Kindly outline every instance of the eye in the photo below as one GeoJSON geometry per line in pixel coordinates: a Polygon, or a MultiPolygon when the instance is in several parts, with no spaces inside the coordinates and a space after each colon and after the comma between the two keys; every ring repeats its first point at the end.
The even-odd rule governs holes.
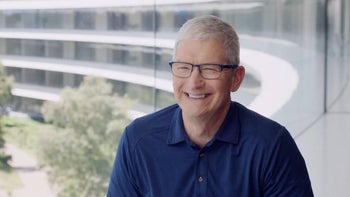
{"type": "Polygon", "coordinates": [[[192,66],[190,64],[182,63],[174,63],[173,66],[178,70],[190,70],[192,66]]]}
{"type": "Polygon", "coordinates": [[[184,70],[182,71],[190,70],[190,67],[185,65],[183,66],[177,66],[176,69],[179,70],[184,70]]]}
{"type": "Polygon", "coordinates": [[[217,65],[202,65],[201,69],[203,73],[204,72],[209,73],[213,73],[220,72],[220,67],[217,65]]]}

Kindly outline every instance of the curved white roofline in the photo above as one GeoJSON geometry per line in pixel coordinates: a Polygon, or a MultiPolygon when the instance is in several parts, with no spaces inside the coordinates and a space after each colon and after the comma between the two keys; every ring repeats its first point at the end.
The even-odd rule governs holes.
{"type": "Polygon", "coordinates": [[[160,79],[156,79],[152,76],[148,76],[144,74],[135,73],[124,71],[105,69],[97,67],[92,67],[84,65],[79,65],[71,61],[71,64],[67,63],[55,62],[43,62],[38,60],[22,59],[21,60],[12,58],[0,57],[0,60],[4,66],[24,68],[30,69],[34,69],[58,72],[77,74],[84,75],[93,75],[101,77],[108,79],[141,85],[143,86],[154,87],[163,91],[172,92],[172,85],[170,80],[160,79]]]}
{"type": "Polygon", "coordinates": [[[207,10],[214,7],[216,9],[225,10],[230,9],[237,9],[241,10],[246,9],[250,9],[262,6],[264,4],[260,2],[237,2],[217,3],[213,5],[206,5],[202,3],[214,3],[218,0],[98,0],[100,1],[92,0],[62,0],[58,1],[40,0],[32,0],[28,1],[18,0],[11,1],[7,0],[8,1],[0,1],[0,10],[32,10],[55,9],[68,9],[91,8],[109,8],[128,7],[144,9],[145,6],[150,6],[153,10],[153,6],[158,5],[156,6],[170,5],[193,4],[184,8],[190,10],[207,10]]]}
{"type": "Polygon", "coordinates": [[[241,60],[259,74],[261,85],[261,89],[259,95],[250,103],[249,108],[260,113],[261,114],[270,117],[280,109],[287,103],[294,93],[297,88],[299,81],[299,77],[298,73],[291,63],[285,60],[267,53],[249,49],[241,49],[240,54],[241,60]]]}
{"type": "Polygon", "coordinates": [[[60,95],[59,93],[49,92],[46,91],[33,89],[29,87],[24,87],[20,85],[16,84],[14,84],[12,89],[11,90],[12,95],[18,96],[21,97],[35,99],[49,101],[59,101],[60,99],[60,95]]]}
{"type": "Polygon", "coordinates": [[[215,0],[98,0],[100,1],[92,0],[61,0],[57,1],[39,0],[32,0],[28,1],[18,0],[11,1],[0,1],[0,10],[13,10],[36,9],[54,9],[77,8],[100,8],[107,7],[105,8],[118,7],[135,7],[150,6],[154,6],[155,4],[160,5],[182,4],[197,3],[215,2],[215,0]]]}
{"type": "Polygon", "coordinates": [[[174,39],[158,38],[155,41],[154,37],[153,37],[146,33],[142,34],[133,35],[133,33],[129,33],[128,35],[121,35],[116,32],[111,32],[87,31],[83,31],[75,30],[71,31],[67,30],[66,31],[58,30],[53,31],[51,30],[39,30],[37,29],[30,31],[23,29],[13,29],[0,31],[0,38],[25,39],[51,40],[62,41],[85,42],[99,43],[128,45],[137,46],[153,47],[168,48],[174,48],[174,39]]]}

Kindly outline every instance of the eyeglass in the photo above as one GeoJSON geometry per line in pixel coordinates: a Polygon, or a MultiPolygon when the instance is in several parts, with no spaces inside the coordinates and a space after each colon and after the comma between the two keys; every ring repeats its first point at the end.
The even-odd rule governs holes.
{"type": "Polygon", "coordinates": [[[234,69],[238,67],[238,65],[232,65],[212,64],[193,64],[185,62],[176,62],[170,61],[169,64],[172,70],[173,75],[177,77],[184,78],[186,78],[190,77],[190,76],[193,71],[193,67],[197,66],[202,77],[206,79],[217,79],[220,75],[223,69],[225,68],[234,69]]]}

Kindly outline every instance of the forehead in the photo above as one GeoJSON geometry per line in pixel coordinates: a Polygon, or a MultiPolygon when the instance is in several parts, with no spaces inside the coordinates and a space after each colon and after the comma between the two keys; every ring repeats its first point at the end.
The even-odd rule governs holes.
{"type": "Polygon", "coordinates": [[[225,60],[225,52],[224,48],[223,41],[219,39],[206,39],[202,40],[198,39],[185,39],[178,42],[174,56],[175,60],[187,61],[193,63],[223,63],[221,62],[225,60]]]}

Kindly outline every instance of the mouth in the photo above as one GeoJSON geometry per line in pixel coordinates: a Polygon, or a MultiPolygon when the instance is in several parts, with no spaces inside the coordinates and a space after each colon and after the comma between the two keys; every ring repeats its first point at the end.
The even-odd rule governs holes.
{"type": "Polygon", "coordinates": [[[206,98],[209,94],[197,94],[185,93],[187,97],[191,98],[192,99],[202,99],[206,98]]]}

